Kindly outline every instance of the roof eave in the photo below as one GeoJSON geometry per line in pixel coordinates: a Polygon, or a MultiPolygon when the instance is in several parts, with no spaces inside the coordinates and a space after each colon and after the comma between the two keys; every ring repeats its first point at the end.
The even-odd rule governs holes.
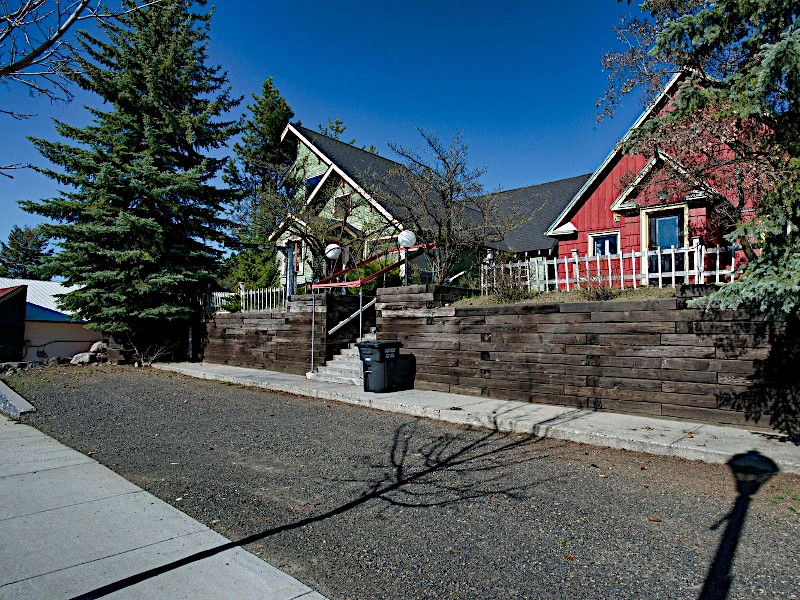
{"type": "Polygon", "coordinates": [[[379,202],[363,189],[353,178],[337,165],[319,149],[295,127],[289,122],[281,136],[281,140],[283,141],[287,133],[291,131],[302,142],[317,156],[324,162],[335,170],[346,182],[372,205],[388,220],[394,225],[400,229],[404,228],[402,224],[379,202]]]}
{"type": "Polygon", "coordinates": [[[621,154],[622,145],[630,136],[632,132],[648,119],[664,99],[671,93],[672,89],[686,74],[683,72],[678,72],[673,76],[653,103],[645,110],[628,130],[620,141],[609,154],[576,194],[566,207],[552,223],[546,235],[551,236],[561,223],[580,200],[586,192],[600,176],[601,174],[612,161],[621,154]]]}

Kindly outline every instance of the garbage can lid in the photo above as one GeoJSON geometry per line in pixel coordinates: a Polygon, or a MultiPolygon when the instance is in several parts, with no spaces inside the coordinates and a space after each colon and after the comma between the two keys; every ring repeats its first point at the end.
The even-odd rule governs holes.
{"type": "Polygon", "coordinates": [[[397,340],[367,340],[355,344],[357,348],[362,349],[368,348],[371,349],[375,349],[398,348],[403,347],[403,344],[397,340]]]}

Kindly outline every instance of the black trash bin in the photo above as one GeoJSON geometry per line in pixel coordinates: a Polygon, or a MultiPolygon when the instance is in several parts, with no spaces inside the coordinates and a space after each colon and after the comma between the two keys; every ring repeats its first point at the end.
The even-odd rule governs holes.
{"type": "Polygon", "coordinates": [[[414,383],[416,372],[416,360],[414,354],[398,354],[395,362],[394,375],[393,379],[394,381],[393,390],[398,391],[410,390],[414,389],[414,383]]]}
{"type": "Polygon", "coordinates": [[[395,387],[395,365],[402,343],[396,340],[372,340],[359,342],[355,345],[359,350],[363,368],[364,391],[373,392],[385,392],[392,391],[395,387]]]}

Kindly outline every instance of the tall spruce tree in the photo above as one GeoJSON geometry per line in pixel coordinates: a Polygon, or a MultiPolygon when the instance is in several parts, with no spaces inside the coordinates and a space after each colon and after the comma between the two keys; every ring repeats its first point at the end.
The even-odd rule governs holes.
{"type": "Polygon", "coordinates": [[[215,187],[212,180],[225,161],[208,155],[236,133],[238,124],[221,118],[240,101],[231,98],[227,77],[218,67],[208,66],[207,42],[210,13],[199,12],[205,1],[171,0],[128,13],[106,29],[107,39],[81,33],[82,52],[75,57],[81,68],[71,76],[81,88],[98,94],[104,102],[104,109],[89,109],[93,123],[81,129],[58,121],[55,128],[66,142],[31,139],[42,155],[61,170],[40,167],[40,171],[67,187],[58,197],[22,203],[24,209],[57,221],[43,230],[60,241],[61,249],[51,261],[56,273],[81,288],[64,296],[61,304],[89,321],[92,327],[116,334],[141,348],[169,343],[184,335],[186,325],[200,316],[200,296],[219,272],[221,252],[207,243],[224,240],[227,223],[223,215],[233,193],[215,187]]]}
{"type": "Polygon", "coordinates": [[[44,264],[53,251],[47,249],[49,238],[37,228],[25,226],[21,228],[15,225],[9,234],[8,243],[0,242],[0,276],[5,277],[28,279],[49,279],[50,275],[44,264]]]}
{"type": "MultiPolygon", "coordinates": [[[[263,82],[261,95],[252,94],[253,103],[246,106],[250,116],[245,121],[241,142],[233,145],[234,154],[225,167],[222,179],[239,193],[234,208],[234,231],[240,242],[255,244],[269,244],[269,235],[285,215],[286,210],[280,210],[287,190],[281,187],[283,176],[294,160],[293,148],[281,142],[280,137],[287,124],[294,116],[292,109],[273,84],[272,77],[263,82]]],[[[276,257],[274,251],[249,248],[234,254],[229,260],[230,271],[227,279],[244,282],[249,288],[270,287],[279,280],[276,257]]]]}

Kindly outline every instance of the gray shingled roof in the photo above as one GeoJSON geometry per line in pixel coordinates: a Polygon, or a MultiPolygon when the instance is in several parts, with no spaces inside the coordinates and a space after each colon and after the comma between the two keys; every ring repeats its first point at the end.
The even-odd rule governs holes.
{"type": "Polygon", "coordinates": [[[296,126],[299,131],[317,148],[367,191],[374,190],[376,185],[386,186],[389,193],[377,194],[377,201],[387,209],[392,215],[399,212],[386,197],[392,194],[406,195],[406,186],[401,177],[397,176],[394,171],[404,168],[401,164],[373,153],[332,138],[320,133],[301,126],[296,126]]]}
{"type": "Polygon", "coordinates": [[[578,176],[551,182],[500,192],[501,200],[508,202],[527,215],[532,215],[530,219],[517,229],[509,233],[502,243],[489,245],[500,250],[515,252],[526,252],[551,249],[558,241],[545,235],[550,225],[589,178],[591,174],[578,176]]]}
{"type": "MultiPolygon", "coordinates": [[[[521,209],[528,214],[534,213],[532,218],[519,228],[509,234],[503,242],[490,245],[498,249],[517,252],[548,250],[555,245],[556,240],[544,235],[550,225],[592,174],[587,174],[562,180],[500,192],[499,195],[517,210],[521,209]]],[[[403,168],[401,164],[301,126],[295,126],[310,142],[360,185],[369,191],[378,181],[389,187],[392,193],[403,195],[406,187],[402,179],[391,172],[398,168],[403,168]]],[[[380,193],[380,202],[392,215],[399,212],[384,195],[380,193]]]]}

